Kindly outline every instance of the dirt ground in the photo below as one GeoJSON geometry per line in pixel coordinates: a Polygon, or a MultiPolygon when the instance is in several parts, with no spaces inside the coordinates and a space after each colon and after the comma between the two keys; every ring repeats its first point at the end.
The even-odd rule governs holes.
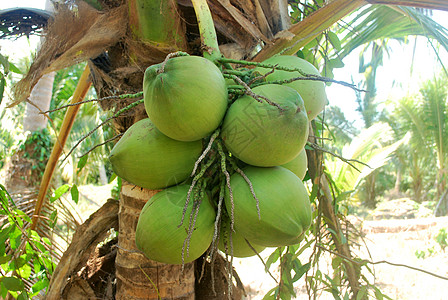
{"type": "MultiPolygon", "coordinates": [[[[448,278],[448,247],[443,251],[435,239],[442,228],[448,232],[448,217],[432,218],[427,210],[412,203],[409,199],[391,200],[389,204],[381,204],[378,209],[370,213],[372,220],[360,222],[360,218],[352,217],[353,222],[363,229],[366,246],[356,251],[360,258],[376,262],[384,261],[421,269],[448,278]],[[425,258],[418,258],[415,252],[425,253],[425,258]],[[413,218],[422,215],[426,217],[413,218]]],[[[426,273],[402,266],[395,266],[385,263],[379,263],[372,266],[376,277],[369,276],[369,280],[386,295],[393,299],[414,300],[448,300],[448,280],[438,278],[426,273]]],[[[255,300],[263,299],[264,295],[276,285],[272,278],[264,273],[264,269],[258,258],[236,259],[235,264],[237,271],[246,287],[247,295],[246,299],[255,300]]],[[[305,286],[305,282],[301,279],[296,285],[297,299],[309,299],[305,286]]],[[[330,293],[322,293],[317,299],[334,299],[330,293]]],[[[273,249],[269,249],[262,252],[262,257],[267,258],[273,249]]],[[[299,258],[305,263],[309,253],[304,252],[299,258]]],[[[322,262],[323,270],[329,262],[322,262]]]]}
{"type": "MultiPolygon", "coordinates": [[[[398,199],[379,206],[377,210],[370,213],[370,220],[361,222],[359,218],[353,217],[353,222],[362,227],[367,248],[360,249],[358,254],[361,258],[376,262],[385,261],[425,270],[448,278],[448,248],[443,252],[435,238],[442,228],[448,230],[448,217],[433,218],[429,211],[417,206],[410,199],[398,199]],[[425,253],[425,258],[418,258],[415,252],[425,253]]],[[[441,279],[425,273],[402,266],[395,266],[385,263],[374,264],[375,280],[371,275],[369,279],[385,294],[393,299],[426,300],[448,300],[448,280],[441,279]]],[[[274,280],[264,271],[264,267],[257,257],[234,259],[234,265],[245,287],[248,300],[261,300],[268,291],[276,286],[274,280]]],[[[79,206],[82,215],[87,217],[108,199],[112,185],[102,187],[86,186],[79,187],[81,198],[79,206]]],[[[309,299],[306,292],[304,280],[302,278],[296,285],[297,299],[309,299]]],[[[334,299],[330,293],[322,293],[317,299],[334,299]]],[[[304,264],[308,260],[309,253],[304,252],[300,258],[304,264]]],[[[273,249],[262,251],[261,256],[267,258],[273,249]]],[[[273,265],[271,273],[276,277],[278,273],[273,265]]],[[[322,262],[323,266],[329,262],[322,262]]]]}

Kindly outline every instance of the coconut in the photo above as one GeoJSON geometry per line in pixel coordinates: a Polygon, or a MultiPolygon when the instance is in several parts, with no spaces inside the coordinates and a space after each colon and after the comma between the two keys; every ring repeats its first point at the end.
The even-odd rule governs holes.
{"type": "MultiPolygon", "coordinates": [[[[282,167],[264,168],[249,166],[243,169],[251,183],[259,203],[260,219],[258,215],[256,202],[248,184],[244,178],[238,173],[232,174],[230,182],[233,196],[234,229],[250,241],[258,245],[278,247],[299,243],[303,234],[311,224],[311,206],[307,191],[301,180],[292,172],[282,167]]],[[[231,216],[232,205],[230,197],[230,192],[226,189],[225,202],[227,211],[231,216]]]]}
{"type": "Polygon", "coordinates": [[[220,234],[218,248],[220,250],[228,255],[232,255],[235,257],[240,257],[240,258],[253,256],[262,251],[267,247],[261,246],[254,243],[246,240],[238,231],[231,232],[230,223],[231,222],[229,218],[224,218],[221,223],[220,234]]]}
{"type": "Polygon", "coordinates": [[[182,251],[184,250],[184,263],[190,262],[198,258],[207,250],[213,240],[215,212],[208,195],[206,194],[200,205],[187,253],[186,243],[184,248],[184,242],[188,236],[190,215],[193,208],[193,198],[189,203],[183,224],[179,227],[189,188],[189,185],[180,185],[168,188],[154,195],[144,206],[140,214],[136,229],[136,246],[143,252],[147,258],[163,263],[172,264],[182,264],[182,251]]]}
{"type": "Polygon", "coordinates": [[[280,85],[266,84],[252,89],[255,94],[265,97],[279,105],[281,109],[264,101],[260,103],[250,96],[246,95],[239,98],[230,106],[223,123],[221,136],[227,149],[239,159],[250,165],[266,167],[277,166],[288,162],[297,156],[306,143],[309,130],[308,119],[303,102],[299,94],[292,88],[280,85]]]}
{"type": "MultiPolygon", "coordinates": [[[[301,96],[305,105],[309,120],[313,120],[324,108],[324,107],[327,102],[327,98],[325,90],[325,83],[321,81],[311,80],[297,80],[290,83],[286,83],[285,85],[294,88],[301,96]]],[[[317,68],[307,61],[296,56],[290,56],[285,55],[281,56],[274,56],[262,62],[265,64],[276,65],[284,67],[300,69],[303,73],[313,75],[321,76],[317,68]]],[[[270,81],[285,80],[298,77],[304,77],[304,75],[297,71],[295,72],[291,72],[279,70],[275,70],[274,72],[266,76],[266,81],[270,81]]],[[[266,68],[258,67],[253,70],[263,75],[269,72],[273,69],[271,68],[266,68]]]]}
{"type": "Polygon", "coordinates": [[[282,165],[281,166],[291,171],[298,177],[302,180],[303,180],[306,174],[308,166],[306,151],[304,148],[294,159],[287,163],[282,165]]]}
{"type": "Polygon", "coordinates": [[[161,133],[148,118],[137,122],[130,127],[116,144],[112,150],[109,156],[113,171],[120,177],[138,186],[150,189],[158,189],[167,187],[181,182],[188,178],[192,171],[195,163],[202,151],[202,141],[184,142],[178,141],[170,138],[161,133]]]}
{"type": "Polygon", "coordinates": [[[227,97],[227,90],[225,80],[217,66],[205,58],[197,56],[182,56],[172,58],[164,63],[154,65],[147,68],[145,72],[143,86],[145,108],[148,115],[160,131],[169,137],[181,141],[194,141],[205,137],[214,131],[220,124],[226,111],[228,102],[227,97]]]}

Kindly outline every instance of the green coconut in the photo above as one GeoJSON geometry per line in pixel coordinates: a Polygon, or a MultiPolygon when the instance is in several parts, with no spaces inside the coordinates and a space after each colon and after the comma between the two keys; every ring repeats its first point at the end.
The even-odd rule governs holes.
{"type": "MultiPolygon", "coordinates": [[[[301,180],[292,172],[282,167],[264,168],[249,166],[242,170],[250,181],[259,201],[260,220],[257,211],[256,202],[245,179],[238,173],[232,174],[230,183],[233,195],[234,229],[250,241],[258,245],[278,247],[299,243],[303,234],[311,224],[311,207],[307,191],[301,180]]],[[[225,202],[226,208],[230,216],[232,204],[230,197],[230,192],[226,189],[225,202]]]]}
{"type": "MultiPolygon", "coordinates": [[[[327,98],[325,90],[325,83],[321,81],[311,80],[297,80],[290,83],[284,84],[285,85],[294,88],[301,96],[304,102],[308,115],[310,121],[314,119],[324,108],[324,107],[327,102],[327,98]]],[[[282,67],[297,68],[301,70],[306,74],[321,76],[316,67],[307,61],[296,56],[290,56],[285,55],[281,56],[274,56],[262,62],[266,64],[277,65],[282,67]]],[[[292,72],[276,70],[267,76],[265,80],[270,81],[285,80],[297,77],[304,77],[304,75],[299,72],[292,72]]],[[[273,69],[271,68],[264,68],[258,67],[253,70],[263,75],[269,72],[273,69]]]]}
{"type": "Polygon", "coordinates": [[[264,101],[261,103],[250,96],[246,95],[239,98],[230,106],[223,123],[221,136],[227,149],[239,159],[250,165],[266,167],[277,166],[288,162],[297,156],[306,143],[309,130],[308,119],[303,102],[299,94],[292,88],[280,85],[266,84],[252,89],[255,94],[265,97],[279,105],[282,110],[264,101]]]}
{"type": "MultiPolygon", "coordinates": [[[[136,229],[136,245],[149,259],[168,264],[182,264],[182,250],[188,234],[190,216],[193,206],[193,199],[190,200],[183,224],[179,227],[189,188],[189,185],[180,185],[168,188],[154,195],[144,206],[140,214],[136,229]]],[[[184,252],[184,263],[190,262],[198,258],[207,250],[213,240],[215,212],[207,194],[200,205],[189,246],[188,255],[185,247],[184,252]]]]}
{"type": "Polygon", "coordinates": [[[240,257],[240,258],[253,256],[263,251],[266,247],[255,244],[249,241],[249,242],[253,249],[249,246],[245,238],[237,231],[231,232],[230,225],[230,218],[226,218],[221,221],[220,235],[219,240],[218,249],[227,254],[230,255],[232,254],[235,257],[240,257]],[[230,242],[230,232],[231,236],[232,248],[230,242]]]}
{"type": "Polygon", "coordinates": [[[192,171],[195,163],[202,151],[202,141],[184,142],[178,141],[170,138],[161,133],[155,126],[150,119],[146,118],[137,122],[130,127],[116,144],[112,150],[109,157],[113,171],[120,177],[138,186],[150,189],[158,189],[167,187],[181,182],[188,178],[192,171]]]}
{"type": "Polygon", "coordinates": [[[228,103],[227,96],[227,90],[225,80],[217,66],[205,58],[197,56],[182,56],[169,59],[165,64],[161,63],[148,67],[145,72],[143,86],[145,108],[148,115],[160,131],[169,137],[181,141],[194,141],[205,137],[214,131],[220,124],[226,111],[228,103]]]}
{"type": "Polygon", "coordinates": [[[298,177],[302,180],[303,180],[306,174],[308,166],[308,162],[307,158],[306,151],[304,148],[294,159],[287,163],[282,165],[281,166],[291,171],[298,177]]]}

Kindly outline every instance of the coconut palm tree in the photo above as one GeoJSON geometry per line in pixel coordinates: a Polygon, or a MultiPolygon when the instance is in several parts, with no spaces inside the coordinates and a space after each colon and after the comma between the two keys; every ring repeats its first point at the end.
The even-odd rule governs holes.
{"type": "MultiPolygon", "coordinates": [[[[419,94],[414,95],[410,95],[394,102],[390,118],[394,124],[396,132],[401,136],[407,132],[412,133],[412,138],[407,146],[410,150],[407,158],[411,162],[408,167],[413,186],[415,201],[421,201],[423,196],[422,191],[423,186],[435,187],[435,197],[440,202],[446,201],[443,196],[446,189],[446,177],[445,179],[447,152],[446,154],[447,140],[447,130],[446,126],[448,109],[447,102],[446,75],[443,75],[422,83],[419,94]]],[[[438,211],[437,210],[436,215],[447,213],[438,211]]]]}
{"type": "MultiPolygon", "coordinates": [[[[68,66],[83,60],[93,60],[89,65],[91,78],[100,97],[140,92],[144,73],[147,66],[163,61],[168,53],[181,50],[198,55],[205,49],[204,56],[218,54],[217,43],[207,39],[203,29],[213,31],[216,27],[220,51],[227,57],[250,59],[260,61],[282,51],[287,54],[293,54],[341,18],[364,5],[364,1],[335,0],[322,5],[322,1],[304,1],[305,5],[314,4],[317,11],[296,24],[289,26],[288,1],[207,1],[158,1],[154,0],[102,1],[89,0],[70,2],[68,6],[61,5],[50,28],[46,43],[42,48],[28,75],[17,87],[17,101],[23,100],[42,74],[68,66]],[[208,5],[212,13],[214,24],[207,21],[201,13],[208,5]]],[[[115,265],[117,282],[115,298],[120,299],[191,299],[195,297],[194,263],[183,266],[166,265],[150,261],[136,251],[134,240],[136,221],[140,210],[146,201],[155,191],[135,189],[131,184],[123,183],[121,194],[119,220],[119,238],[115,265]]],[[[59,272],[60,277],[55,276],[47,297],[51,299],[59,299],[63,294],[86,291],[85,281],[76,276],[76,266],[68,272],[59,272]],[[63,290],[71,287],[64,285],[69,277],[80,285],[71,285],[74,290],[63,290]]],[[[144,109],[138,106],[113,122],[117,132],[123,132],[131,125],[145,116],[144,109]]],[[[335,240],[342,241],[340,228],[330,201],[324,212],[332,227],[335,240]]],[[[351,263],[347,263],[346,267],[352,292],[355,297],[359,288],[359,274],[351,263]]],[[[130,101],[119,101],[115,100],[100,101],[104,109],[119,109],[128,105],[130,101]]],[[[413,5],[425,7],[447,8],[447,4],[431,1],[413,1],[413,5]]],[[[350,257],[348,245],[340,242],[335,247],[345,256],[350,257]]],[[[326,192],[321,201],[329,198],[326,192]]],[[[297,5],[297,1],[291,1],[291,5],[297,5]]],[[[221,293],[227,297],[225,288],[221,293]]]]}

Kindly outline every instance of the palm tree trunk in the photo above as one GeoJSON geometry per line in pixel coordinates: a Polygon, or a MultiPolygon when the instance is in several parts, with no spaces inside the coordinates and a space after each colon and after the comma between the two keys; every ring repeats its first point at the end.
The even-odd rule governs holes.
{"type": "MultiPolygon", "coordinates": [[[[183,271],[181,265],[173,265],[163,264],[147,259],[137,248],[135,244],[135,231],[141,209],[145,204],[157,191],[146,190],[124,182],[122,186],[120,197],[119,220],[118,250],[116,260],[116,273],[117,285],[115,298],[124,300],[151,299],[195,299],[194,289],[195,281],[193,263],[185,264],[183,271]]],[[[144,51],[148,45],[157,45],[159,55],[164,57],[167,53],[179,50],[185,51],[185,30],[182,26],[182,22],[178,17],[177,5],[176,1],[144,0],[129,0],[128,4],[129,10],[129,25],[135,43],[141,43],[138,48],[126,50],[132,52],[144,51]]],[[[140,79],[128,81],[134,83],[131,88],[137,91],[142,89],[142,71],[149,66],[138,60],[125,63],[135,66],[135,61],[140,65],[134,76],[140,79]]],[[[122,131],[140,119],[148,116],[141,110],[132,116],[125,126],[118,126],[116,131],[122,131]]],[[[154,57],[153,60],[163,60],[163,58],[154,57]]],[[[100,92],[100,96],[109,96],[100,92]]],[[[119,55],[120,59],[127,55],[119,55]]]]}
{"type": "Polygon", "coordinates": [[[146,202],[159,191],[143,189],[124,182],[122,187],[120,203],[119,218],[118,251],[116,261],[117,290],[116,295],[116,300],[159,299],[195,299],[194,289],[195,285],[194,267],[194,263],[186,263],[182,271],[182,265],[176,265],[164,264],[149,260],[138,250],[135,244],[135,230],[140,212],[146,202]]]}
{"type": "Polygon", "coordinates": [[[376,172],[372,172],[369,176],[366,177],[365,184],[365,195],[366,193],[365,205],[369,208],[375,209],[377,203],[376,202],[375,198],[376,198],[375,188],[376,176],[376,172]]]}
{"type": "Polygon", "coordinates": [[[26,105],[25,116],[23,122],[24,131],[35,131],[44,129],[47,125],[47,118],[42,114],[39,113],[42,111],[47,111],[50,106],[52,95],[53,84],[55,75],[55,72],[50,72],[52,73],[45,74],[38,82],[33,89],[26,105]]]}

